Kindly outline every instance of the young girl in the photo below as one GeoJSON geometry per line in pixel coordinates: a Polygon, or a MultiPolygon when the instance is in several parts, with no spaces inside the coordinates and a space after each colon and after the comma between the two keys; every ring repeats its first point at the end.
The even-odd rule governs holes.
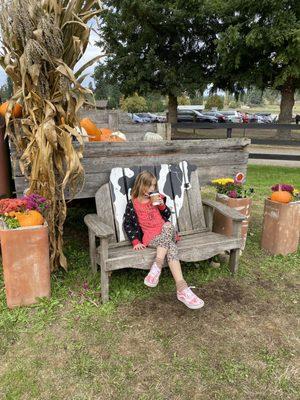
{"type": "Polygon", "coordinates": [[[133,246],[133,249],[137,251],[145,249],[147,247],[153,247],[157,249],[156,258],[151,267],[150,271],[144,280],[145,285],[152,287],[157,286],[165,257],[166,255],[168,263],[176,284],[178,300],[182,302],[188,307],[192,309],[196,309],[201,308],[204,304],[203,300],[196,296],[188,286],[183,277],[178,255],[178,249],[176,243],[177,238],[173,224],[169,222],[171,211],[165,204],[165,197],[161,196],[160,204],[156,206],[151,204],[149,193],[157,190],[157,181],[155,176],[147,171],[143,171],[136,178],[131,194],[132,200],[128,202],[125,213],[123,225],[126,233],[133,246]]]}

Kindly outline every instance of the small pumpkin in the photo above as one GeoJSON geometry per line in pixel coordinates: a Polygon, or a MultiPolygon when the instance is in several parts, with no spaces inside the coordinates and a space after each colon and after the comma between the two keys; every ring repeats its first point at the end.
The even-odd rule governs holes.
{"type": "Polygon", "coordinates": [[[43,217],[38,211],[34,210],[28,210],[30,211],[16,213],[16,217],[21,227],[35,226],[44,224],[44,219],[43,217]]]}
{"type": "Polygon", "coordinates": [[[80,126],[85,129],[89,137],[89,141],[100,141],[101,139],[101,131],[89,118],[85,118],[80,121],[80,126]]]}
{"type": "MultiPolygon", "coordinates": [[[[15,103],[15,104],[12,111],[12,116],[15,118],[21,118],[22,116],[22,107],[19,103],[15,103]]],[[[9,103],[8,101],[3,103],[2,103],[0,107],[0,115],[4,118],[8,108],[9,103]]]]}
{"type": "Polygon", "coordinates": [[[276,202],[285,203],[289,203],[292,199],[293,197],[291,193],[287,191],[274,191],[271,196],[271,200],[276,202]]]}

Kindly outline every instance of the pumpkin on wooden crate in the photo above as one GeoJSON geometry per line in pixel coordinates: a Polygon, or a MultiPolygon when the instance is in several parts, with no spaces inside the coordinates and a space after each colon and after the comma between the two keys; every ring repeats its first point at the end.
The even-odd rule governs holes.
{"type": "Polygon", "coordinates": [[[100,141],[101,139],[101,130],[88,118],[83,118],[80,122],[80,126],[85,129],[89,137],[89,141],[93,142],[94,141],[100,141]]]}
{"type": "MultiPolygon", "coordinates": [[[[12,116],[15,118],[21,118],[22,116],[22,107],[19,103],[15,103],[15,104],[12,111],[12,116]]],[[[0,107],[0,115],[5,118],[5,115],[7,111],[9,104],[8,100],[7,102],[2,103],[0,107]]]]}
{"type": "Polygon", "coordinates": [[[271,189],[273,193],[269,198],[265,199],[264,213],[261,243],[261,247],[268,252],[275,255],[280,254],[284,255],[296,252],[299,246],[300,232],[300,201],[299,190],[296,190],[291,184],[276,184],[271,189]]]}

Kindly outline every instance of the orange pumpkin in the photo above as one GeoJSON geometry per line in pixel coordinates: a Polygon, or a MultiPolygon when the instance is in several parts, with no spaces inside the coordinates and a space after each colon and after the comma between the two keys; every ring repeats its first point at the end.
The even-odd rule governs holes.
{"type": "Polygon", "coordinates": [[[102,128],[100,129],[101,133],[101,139],[99,140],[104,141],[109,141],[110,137],[111,137],[112,131],[108,128],[102,128]]]}
{"type": "Polygon", "coordinates": [[[44,224],[44,220],[43,216],[37,211],[35,210],[28,210],[30,211],[16,213],[16,217],[21,227],[26,227],[31,226],[42,225],[44,224]]]}
{"type": "Polygon", "coordinates": [[[85,129],[89,137],[89,141],[100,141],[101,139],[101,130],[97,128],[97,127],[89,118],[85,118],[80,121],[80,126],[85,129]]]}
{"type": "Polygon", "coordinates": [[[291,193],[287,191],[276,191],[272,193],[271,198],[272,201],[283,203],[289,203],[292,199],[293,197],[291,193]]]}
{"type": "MultiPolygon", "coordinates": [[[[12,116],[15,118],[21,118],[22,116],[22,107],[19,103],[15,103],[15,104],[12,111],[12,116]]],[[[1,103],[0,110],[0,115],[3,117],[5,117],[9,103],[8,101],[2,104],[1,103]]]]}
{"type": "Polygon", "coordinates": [[[116,136],[112,136],[106,141],[111,142],[124,142],[124,139],[121,138],[116,136]]]}

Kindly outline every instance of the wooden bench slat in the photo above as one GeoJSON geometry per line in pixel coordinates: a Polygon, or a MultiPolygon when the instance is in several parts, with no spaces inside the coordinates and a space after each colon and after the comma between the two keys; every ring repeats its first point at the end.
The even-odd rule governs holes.
{"type": "MultiPolygon", "coordinates": [[[[193,237],[188,237],[178,244],[179,256],[182,261],[198,261],[207,259],[225,250],[230,250],[240,246],[241,240],[236,238],[231,238],[217,234],[212,233],[208,234],[193,235],[193,237]]],[[[109,249],[108,254],[108,259],[106,262],[106,270],[115,270],[133,266],[136,268],[145,269],[149,269],[155,257],[156,249],[152,249],[148,248],[140,251],[134,251],[131,246],[120,249],[120,248],[109,249]]]]}

